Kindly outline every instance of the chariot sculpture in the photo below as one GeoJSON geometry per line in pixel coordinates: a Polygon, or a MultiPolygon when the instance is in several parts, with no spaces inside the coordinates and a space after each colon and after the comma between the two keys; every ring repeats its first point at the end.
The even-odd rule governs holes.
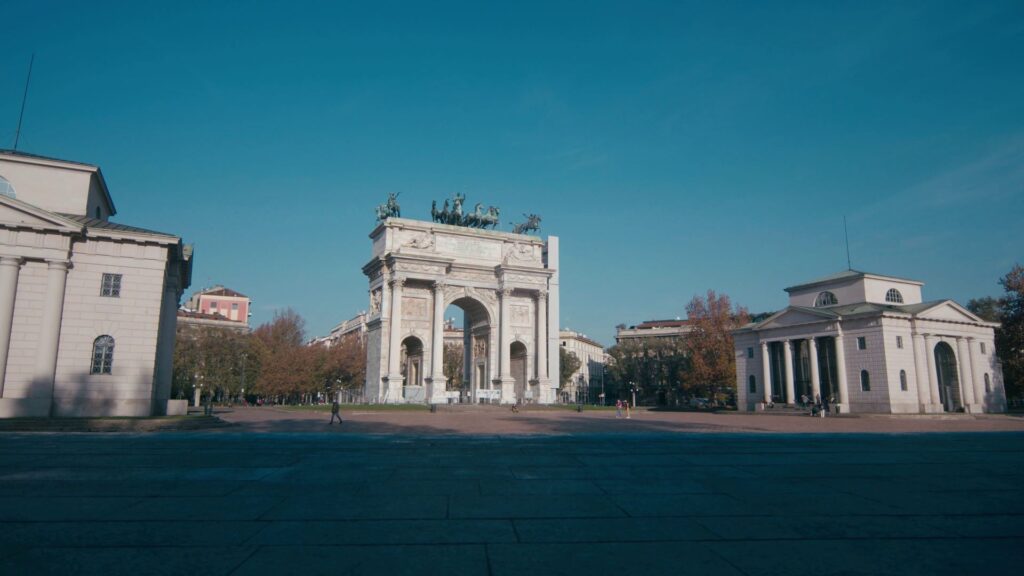
{"type": "Polygon", "coordinates": [[[400,206],[397,200],[397,198],[400,193],[389,193],[387,202],[376,207],[377,221],[380,222],[392,217],[401,217],[400,206]]]}
{"type": "Polygon", "coordinates": [[[500,220],[500,208],[491,205],[485,210],[482,203],[477,203],[472,212],[465,212],[463,208],[466,196],[457,192],[450,201],[446,199],[443,204],[442,209],[438,210],[436,200],[432,202],[431,215],[434,222],[445,224],[475,228],[496,228],[500,220]]]}
{"type": "Polygon", "coordinates": [[[531,213],[530,215],[524,214],[523,215],[527,220],[521,223],[513,225],[513,233],[518,234],[525,234],[531,231],[538,232],[541,220],[540,216],[531,213]]]}

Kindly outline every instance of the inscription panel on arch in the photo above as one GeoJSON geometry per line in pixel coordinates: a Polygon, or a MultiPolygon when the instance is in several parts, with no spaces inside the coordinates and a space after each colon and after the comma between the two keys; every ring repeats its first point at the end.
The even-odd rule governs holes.
{"type": "Polygon", "coordinates": [[[438,235],[436,238],[436,248],[438,252],[453,255],[479,259],[500,260],[501,256],[501,245],[497,243],[489,242],[468,238],[452,236],[438,235]]]}

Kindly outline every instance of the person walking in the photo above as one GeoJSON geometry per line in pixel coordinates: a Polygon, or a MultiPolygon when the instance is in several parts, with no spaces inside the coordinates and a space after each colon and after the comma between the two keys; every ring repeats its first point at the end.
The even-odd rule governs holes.
{"type": "Polygon", "coordinates": [[[616,403],[616,418],[622,418],[622,414],[623,402],[621,399],[618,399],[616,403]]]}
{"type": "Polygon", "coordinates": [[[339,412],[340,407],[338,402],[336,398],[332,403],[331,408],[331,417],[330,424],[334,424],[334,419],[337,418],[339,424],[342,424],[343,422],[339,412]]]}

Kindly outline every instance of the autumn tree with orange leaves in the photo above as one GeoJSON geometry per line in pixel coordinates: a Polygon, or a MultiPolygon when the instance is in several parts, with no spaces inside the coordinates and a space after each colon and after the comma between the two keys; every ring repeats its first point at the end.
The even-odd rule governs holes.
{"type": "Polygon", "coordinates": [[[686,394],[723,400],[732,393],[736,382],[736,367],[734,343],[731,331],[750,322],[747,310],[739,306],[734,309],[729,296],[708,289],[706,297],[694,296],[687,306],[687,315],[692,330],[685,339],[684,344],[690,362],[684,376],[683,387],[686,394]]]}

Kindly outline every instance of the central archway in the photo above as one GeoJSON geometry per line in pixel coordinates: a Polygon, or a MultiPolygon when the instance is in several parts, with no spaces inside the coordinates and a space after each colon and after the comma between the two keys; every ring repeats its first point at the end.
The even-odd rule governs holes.
{"type": "Polygon", "coordinates": [[[492,386],[491,368],[492,362],[490,357],[492,334],[490,313],[483,303],[471,296],[457,295],[446,303],[446,317],[455,318],[453,313],[457,310],[462,314],[461,331],[457,321],[452,323],[452,329],[446,335],[446,345],[455,345],[454,339],[462,338],[457,348],[461,350],[461,354],[445,354],[445,374],[454,376],[456,369],[452,364],[457,361],[460,363],[459,385],[453,390],[450,382],[446,382],[446,395],[449,402],[470,403],[487,403],[498,400],[500,396],[492,386]]]}
{"type": "Polygon", "coordinates": [[[960,392],[956,357],[951,346],[945,342],[939,342],[935,347],[934,351],[940,400],[946,412],[956,412],[964,410],[960,392]]]}

